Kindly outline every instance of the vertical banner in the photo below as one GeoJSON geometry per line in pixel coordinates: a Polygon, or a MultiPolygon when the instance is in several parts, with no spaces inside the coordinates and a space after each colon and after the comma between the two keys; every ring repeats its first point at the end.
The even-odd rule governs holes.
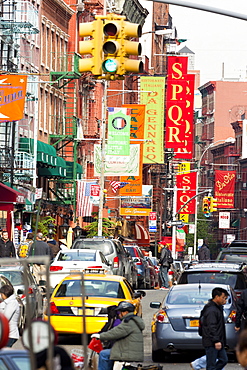
{"type": "Polygon", "coordinates": [[[22,119],[24,115],[24,107],[25,101],[27,80],[27,76],[19,75],[1,75],[0,78],[0,122],[10,121],[14,121],[22,119]]]}
{"type": "Polygon", "coordinates": [[[145,105],[141,105],[128,104],[122,106],[128,108],[132,111],[130,112],[131,117],[130,132],[131,144],[140,144],[140,153],[139,164],[140,162],[139,171],[139,176],[122,176],[119,181],[128,183],[126,186],[120,189],[120,195],[124,196],[128,195],[132,195],[141,196],[142,194],[142,169],[143,149],[144,129],[145,105]]]}
{"type": "Polygon", "coordinates": [[[214,191],[215,197],[217,200],[217,207],[220,209],[234,208],[234,196],[235,186],[236,172],[234,171],[226,171],[216,170],[215,173],[215,186],[214,191]]]}
{"type": "Polygon", "coordinates": [[[193,159],[193,141],[194,139],[193,135],[194,115],[194,85],[195,75],[184,74],[182,79],[179,80],[167,79],[167,98],[166,121],[166,129],[165,144],[166,148],[173,148],[176,154],[175,158],[193,159]]]}
{"type": "Polygon", "coordinates": [[[176,56],[169,56],[167,59],[167,78],[175,80],[177,79],[181,79],[183,75],[187,73],[188,63],[188,57],[176,56]]]}
{"type": "Polygon", "coordinates": [[[154,164],[159,163],[164,163],[164,110],[165,88],[165,77],[141,76],[140,79],[140,103],[146,105],[145,121],[144,132],[144,139],[151,140],[144,144],[143,153],[143,163],[147,164],[148,163],[154,164]]]}
{"type": "Polygon", "coordinates": [[[129,114],[130,110],[126,108],[113,108],[109,107],[108,110],[109,113],[108,118],[108,142],[106,155],[122,156],[130,156],[130,122],[131,118],[129,114]]]}
{"type": "MultiPolygon", "coordinates": [[[[183,190],[178,190],[177,193],[177,211],[191,198],[195,195],[196,195],[196,172],[191,172],[189,173],[182,174],[176,176],[177,182],[177,188],[180,189],[185,189],[183,190]]],[[[184,206],[180,212],[183,214],[195,214],[196,199],[194,198],[184,206]]]]}

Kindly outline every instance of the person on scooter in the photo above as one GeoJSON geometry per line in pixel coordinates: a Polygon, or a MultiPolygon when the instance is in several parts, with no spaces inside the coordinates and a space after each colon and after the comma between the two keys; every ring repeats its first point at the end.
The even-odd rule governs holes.
{"type": "Polygon", "coordinates": [[[102,341],[114,341],[112,348],[103,350],[99,353],[98,370],[113,370],[114,361],[143,362],[144,356],[143,331],[145,327],[144,321],[141,318],[134,314],[135,306],[129,302],[121,301],[116,308],[119,313],[119,317],[122,321],[121,324],[105,332],[94,334],[90,337],[99,339],[102,341]]]}

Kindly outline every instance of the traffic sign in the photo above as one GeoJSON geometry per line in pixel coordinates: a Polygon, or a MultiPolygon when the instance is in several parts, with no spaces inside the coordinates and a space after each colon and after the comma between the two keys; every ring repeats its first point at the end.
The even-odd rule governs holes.
{"type": "Polygon", "coordinates": [[[183,227],[184,225],[184,223],[180,220],[176,221],[167,221],[166,224],[168,227],[176,226],[179,227],[183,227]]]}

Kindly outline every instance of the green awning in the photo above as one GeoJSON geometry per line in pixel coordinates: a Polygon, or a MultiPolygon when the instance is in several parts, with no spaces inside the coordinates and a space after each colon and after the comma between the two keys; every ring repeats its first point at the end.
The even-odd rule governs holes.
{"type": "Polygon", "coordinates": [[[73,176],[73,174],[74,162],[68,161],[66,161],[66,167],[67,171],[66,172],[67,174],[66,178],[73,180],[71,179],[76,178],[78,180],[82,178],[83,171],[83,167],[80,164],[76,163],[76,176],[73,176]]]}
{"type": "Polygon", "coordinates": [[[41,176],[49,178],[65,178],[66,176],[66,163],[64,159],[60,157],[56,157],[56,162],[57,164],[55,168],[39,167],[38,170],[38,175],[41,176]]]}
{"type": "MultiPolygon", "coordinates": [[[[56,153],[56,149],[50,145],[46,143],[42,142],[38,140],[37,143],[37,162],[40,162],[47,166],[55,167],[56,165],[57,158],[56,153]]],[[[29,153],[34,154],[34,139],[30,138],[20,138],[19,145],[19,150],[24,152],[28,152],[29,153]]]]}

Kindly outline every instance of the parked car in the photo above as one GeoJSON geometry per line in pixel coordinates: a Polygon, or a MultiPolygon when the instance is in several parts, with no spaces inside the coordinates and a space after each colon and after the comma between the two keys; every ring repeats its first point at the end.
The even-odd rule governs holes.
{"type": "Polygon", "coordinates": [[[183,271],[179,277],[177,283],[180,284],[195,284],[200,283],[223,284],[230,285],[234,290],[238,297],[240,296],[242,291],[247,288],[246,279],[242,269],[241,265],[236,264],[220,263],[198,263],[200,264],[193,265],[183,271]]]}
{"type": "Polygon", "coordinates": [[[9,349],[1,349],[0,354],[0,369],[3,370],[31,370],[31,364],[29,352],[25,350],[18,350],[7,348],[9,349]]]}
{"type": "Polygon", "coordinates": [[[160,269],[159,262],[157,258],[153,256],[149,257],[153,264],[156,270],[157,274],[159,273],[160,269]]]}
{"type": "Polygon", "coordinates": [[[159,277],[157,272],[155,266],[150,258],[151,257],[145,257],[145,258],[148,263],[150,275],[150,279],[151,283],[150,284],[150,288],[155,288],[159,286],[159,277]]]}
{"type": "MultiPolygon", "coordinates": [[[[20,309],[19,321],[18,324],[19,332],[23,332],[25,325],[26,319],[26,315],[24,305],[22,299],[17,295],[16,294],[16,298],[18,302],[20,309]]],[[[13,285],[11,283],[5,276],[0,274],[0,287],[2,287],[4,285],[9,285],[14,289],[13,285]]]]}
{"type": "Polygon", "coordinates": [[[82,271],[93,272],[98,272],[99,270],[103,273],[108,274],[113,274],[111,264],[106,258],[101,251],[97,250],[85,249],[72,249],[68,250],[59,252],[50,266],[50,284],[53,288],[65,277],[73,273],[77,273],[82,271]]]}
{"type": "Polygon", "coordinates": [[[138,288],[150,288],[151,284],[150,273],[148,263],[145,259],[145,258],[139,247],[136,245],[125,245],[125,247],[132,257],[136,265],[138,272],[138,288]]]}
{"type": "MultiPolygon", "coordinates": [[[[142,315],[141,297],[146,293],[140,291],[135,293],[127,279],[121,276],[114,275],[92,274],[84,274],[85,304],[86,326],[85,330],[88,335],[100,331],[108,319],[107,306],[117,305],[121,301],[128,301],[135,305],[135,313],[140,316],[142,315]]],[[[81,273],[76,275],[69,275],[62,280],[53,291],[50,302],[50,307],[51,317],[50,315],[51,324],[58,333],[67,334],[81,334],[83,330],[82,287],[81,273]]]]}
{"type": "Polygon", "coordinates": [[[230,246],[221,250],[216,258],[216,262],[220,261],[232,263],[246,263],[247,265],[247,248],[245,247],[240,247],[236,246],[230,247],[230,246]]]}
{"type": "Polygon", "coordinates": [[[37,318],[42,316],[43,312],[43,301],[45,293],[44,287],[40,287],[37,283],[33,275],[29,269],[24,270],[23,266],[19,265],[7,266],[0,266],[0,274],[9,280],[13,287],[15,292],[19,297],[23,303],[25,311],[26,309],[26,299],[24,281],[24,272],[28,283],[28,292],[30,305],[31,315],[32,319],[37,318]]]}
{"type": "Polygon", "coordinates": [[[178,260],[174,260],[173,263],[174,267],[175,267],[179,275],[185,268],[185,266],[183,262],[183,261],[178,260]]]}
{"type": "Polygon", "coordinates": [[[135,263],[133,259],[128,250],[125,249],[126,252],[129,260],[130,270],[130,275],[131,275],[129,279],[128,279],[133,289],[137,289],[138,287],[138,271],[135,263]]]}
{"type": "MultiPolygon", "coordinates": [[[[212,290],[216,285],[208,284],[182,284],[173,286],[169,291],[162,303],[158,302],[151,302],[149,307],[159,309],[154,315],[151,323],[152,337],[152,358],[154,362],[164,362],[165,356],[169,356],[172,352],[177,352],[203,350],[202,339],[198,334],[199,320],[200,312],[211,297],[212,290]]],[[[226,332],[227,351],[234,351],[237,341],[237,334],[235,330],[236,306],[236,295],[230,286],[217,284],[218,286],[227,290],[229,294],[227,302],[224,306],[224,313],[226,332]]]]}
{"type": "Polygon", "coordinates": [[[72,249],[87,249],[100,250],[104,255],[108,261],[112,263],[112,269],[114,275],[118,275],[126,277],[129,281],[130,277],[130,272],[129,259],[124,248],[119,240],[95,237],[95,238],[80,239],[76,239],[72,245],[72,249]]]}

